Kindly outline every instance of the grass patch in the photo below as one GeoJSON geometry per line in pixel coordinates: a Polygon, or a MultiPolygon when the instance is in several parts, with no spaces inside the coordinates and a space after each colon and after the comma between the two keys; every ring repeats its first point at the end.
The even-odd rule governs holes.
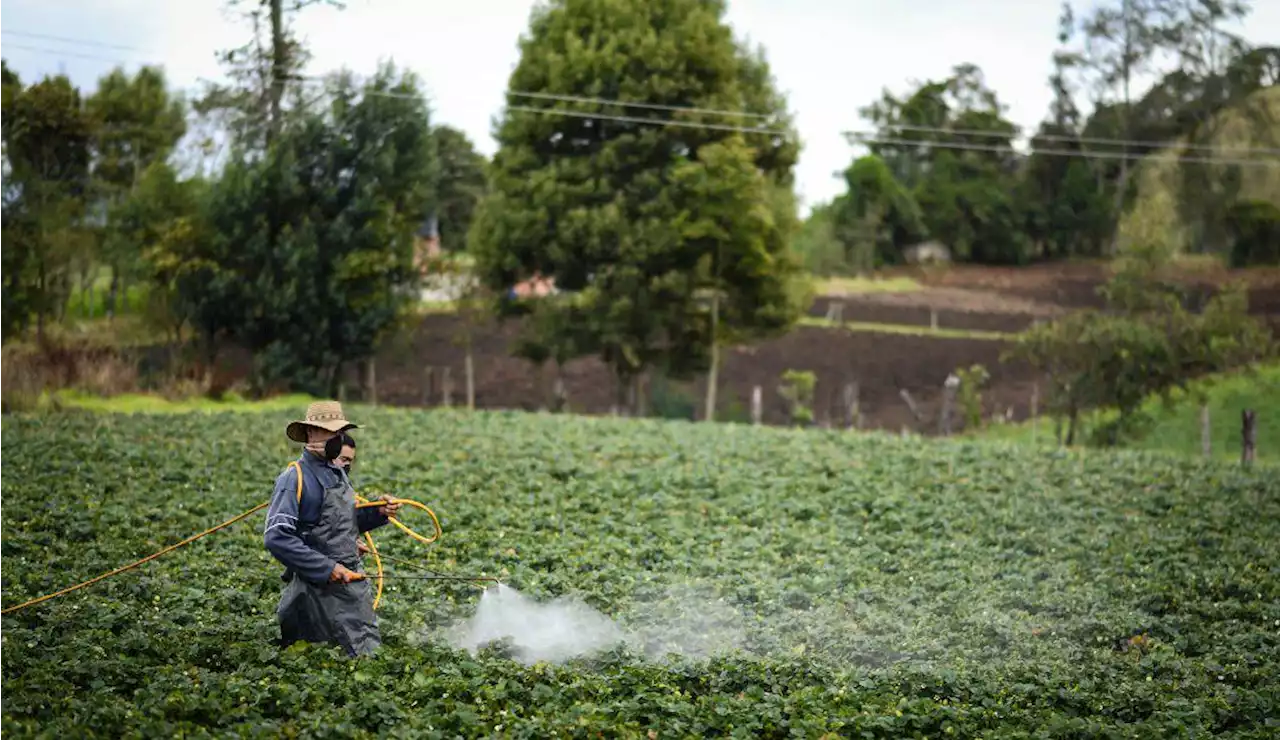
{"type": "MultiPolygon", "coordinates": [[[[93,269],[87,286],[81,282],[81,276],[76,276],[74,286],[68,295],[65,305],[66,318],[73,320],[91,320],[105,317],[110,290],[112,275],[110,267],[102,264],[93,269]]],[[[149,296],[150,285],[144,281],[137,280],[120,284],[115,307],[117,316],[123,316],[143,313],[149,296]]]]}
{"type": "Polygon", "coordinates": [[[109,397],[98,396],[77,391],[67,390],[44,396],[41,408],[71,408],[103,413],[146,414],[214,413],[227,412],[250,413],[263,413],[295,409],[300,412],[315,399],[304,394],[285,395],[259,400],[246,400],[233,393],[228,393],[221,401],[202,397],[178,400],[170,400],[157,395],[138,393],[123,394],[109,397]]]}
{"type": "Polygon", "coordinates": [[[890,277],[859,277],[814,277],[813,282],[814,293],[818,295],[850,295],[874,293],[894,293],[918,291],[922,288],[921,284],[912,278],[900,276],[890,277]]]}
{"type": "MultiPolygon", "coordinates": [[[[1194,384],[1189,392],[1176,392],[1168,405],[1155,397],[1145,404],[1142,411],[1150,420],[1148,430],[1141,438],[1122,440],[1121,446],[1128,449],[1161,451],[1188,456],[1202,456],[1200,394],[1206,399],[1210,414],[1211,452],[1215,460],[1239,460],[1241,453],[1241,412],[1248,407],[1256,411],[1257,461],[1280,462],[1280,362],[1259,367],[1255,372],[1243,372],[1209,378],[1194,384]]],[[[979,432],[978,436],[1043,447],[1056,445],[1055,422],[1043,416],[1034,423],[996,425],[979,432]]],[[[1078,438],[1090,429],[1115,417],[1114,412],[1104,411],[1084,415],[1078,438]]]]}
{"type": "Polygon", "coordinates": [[[997,341],[1010,341],[1015,335],[1000,332],[946,328],[933,329],[927,326],[918,325],[847,321],[838,322],[819,317],[808,316],[800,318],[798,325],[829,329],[844,329],[854,332],[879,333],[937,338],[997,341]]]}
{"type": "Polygon", "coordinates": [[[109,346],[120,347],[131,347],[151,345],[168,341],[164,331],[157,328],[138,315],[125,315],[110,319],[103,318],[64,323],[58,330],[63,338],[69,340],[85,340],[109,346]]]}
{"type": "Polygon", "coordinates": [[[453,301],[422,301],[414,308],[414,313],[420,316],[453,314],[457,312],[457,304],[453,301]]]}

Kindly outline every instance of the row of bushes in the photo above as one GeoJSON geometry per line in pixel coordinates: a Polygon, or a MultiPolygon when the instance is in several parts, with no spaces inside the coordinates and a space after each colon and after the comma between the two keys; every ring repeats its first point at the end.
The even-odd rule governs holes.
{"type": "Polygon", "coordinates": [[[90,339],[49,338],[39,343],[12,343],[4,347],[0,359],[4,370],[0,378],[0,409],[4,414],[37,409],[45,398],[55,400],[60,391],[74,391],[106,397],[139,392],[153,393],[170,400],[179,400],[199,397],[220,398],[232,389],[229,375],[190,359],[185,346],[117,347],[90,339]]]}

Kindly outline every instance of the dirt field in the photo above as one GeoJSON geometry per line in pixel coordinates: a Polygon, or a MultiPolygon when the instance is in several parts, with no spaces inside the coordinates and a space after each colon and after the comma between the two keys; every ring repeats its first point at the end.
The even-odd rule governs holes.
{"type": "MultiPolygon", "coordinates": [[[[927,420],[936,417],[943,381],[952,369],[982,363],[992,375],[992,409],[1013,406],[1015,417],[1025,417],[1034,379],[1026,367],[999,363],[1005,342],[872,333],[854,333],[803,326],[786,336],[754,346],[735,348],[726,354],[719,395],[718,417],[746,420],[753,386],[762,386],[765,423],[785,423],[788,405],[777,392],[780,376],[788,369],[813,371],[817,378],[814,408],[819,422],[842,423],[841,394],[845,383],[857,382],[864,426],[896,430],[919,426],[899,392],[907,389],[927,420]]],[[[455,405],[464,402],[462,379],[464,353],[452,338],[461,326],[454,316],[440,315],[427,318],[411,341],[383,352],[378,361],[378,393],[380,402],[402,405],[421,405],[428,394],[426,366],[435,368],[431,405],[441,403],[440,369],[450,367],[455,405]]],[[[479,333],[476,348],[476,405],[481,408],[536,409],[546,404],[549,376],[540,379],[528,363],[510,356],[509,347],[517,327],[489,326],[479,333]]],[[[607,368],[592,358],[569,363],[562,374],[572,412],[607,414],[615,402],[615,384],[607,368]]],[[[705,380],[680,385],[683,400],[701,409],[705,380]]],[[[926,421],[925,430],[931,430],[936,422],[926,421]]]]}
{"type": "MultiPolygon", "coordinates": [[[[925,286],[922,290],[907,292],[888,292],[819,296],[809,314],[826,317],[832,302],[843,303],[842,314],[845,320],[929,326],[934,315],[942,328],[1014,332],[1021,331],[1035,322],[1081,308],[1100,308],[1104,303],[1097,291],[1107,278],[1106,267],[1094,264],[1069,264],[1008,268],[957,266],[944,271],[898,270],[892,275],[911,278],[925,286]]],[[[1198,301],[1206,300],[1225,280],[1245,280],[1249,285],[1250,313],[1274,320],[1280,316],[1280,271],[1231,271],[1218,269],[1206,272],[1174,273],[1172,277],[1190,288],[1198,301]]]]}
{"type": "MultiPolygon", "coordinates": [[[[845,383],[857,382],[864,427],[936,433],[943,381],[954,369],[982,363],[992,376],[984,396],[985,413],[1027,418],[1036,379],[1026,366],[999,362],[1008,342],[881,333],[858,333],[803,326],[787,336],[729,352],[722,372],[718,417],[746,420],[753,386],[762,387],[765,423],[786,423],[787,404],[777,391],[780,376],[788,369],[812,370],[817,377],[814,408],[819,423],[842,424],[841,393],[845,383]],[[901,396],[902,389],[911,394],[924,421],[918,420],[901,396]]],[[[921,291],[818,297],[809,314],[824,317],[832,300],[842,302],[844,320],[928,327],[934,313],[941,328],[1017,333],[1033,323],[1074,309],[1101,305],[1095,289],[1106,279],[1105,267],[1089,263],[1001,269],[960,266],[941,272],[899,271],[925,286],[921,291]]],[[[441,369],[450,368],[454,404],[464,403],[462,349],[454,342],[460,328],[457,317],[439,314],[427,316],[414,334],[383,351],[378,362],[378,396],[382,403],[416,405],[441,403],[441,369]],[[427,389],[427,367],[434,368],[434,389],[427,389]]],[[[509,356],[516,325],[482,327],[476,338],[476,403],[479,408],[537,409],[546,405],[552,370],[540,375],[527,363],[509,356]]],[[[615,383],[605,367],[595,360],[579,360],[564,368],[561,375],[574,413],[608,414],[615,402],[615,383]]],[[[1273,318],[1280,315],[1280,273],[1249,272],[1251,312],[1273,318]]],[[[705,380],[680,385],[664,404],[701,410],[705,380]]],[[[1208,293],[1222,280],[1242,276],[1222,270],[1185,279],[1208,293]]],[[[661,388],[653,387],[651,402],[663,403],[661,388]]]]}

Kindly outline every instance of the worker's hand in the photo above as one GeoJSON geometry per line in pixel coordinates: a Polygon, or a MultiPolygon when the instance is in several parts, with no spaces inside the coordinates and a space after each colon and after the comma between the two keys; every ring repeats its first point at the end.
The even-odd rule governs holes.
{"type": "Polygon", "coordinates": [[[388,503],[378,508],[379,513],[385,517],[390,518],[396,514],[403,505],[395,502],[393,496],[389,495],[384,495],[380,498],[388,503]]]}
{"type": "Polygon", "coordinates": [[[329,577],[330,582],[335,582],[348,583],[360,579],[364,576],[347,568],[340,563],[335,563],[334,568],[329,577]]]}
{"type": "Polygon", "coordinates": [[[363,555],[369,553],[370,549],[366,543],[362,540],[357,540],[358,554],[363,555]]]}

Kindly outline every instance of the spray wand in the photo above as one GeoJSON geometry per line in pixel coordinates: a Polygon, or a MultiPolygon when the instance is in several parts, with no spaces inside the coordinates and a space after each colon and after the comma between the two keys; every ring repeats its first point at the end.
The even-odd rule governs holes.
{"type": "Polygon", "coordinates": [[[435,580],[467,582],[475,583],[486,582],[501,586],[501,581],[495,577],[488,576],[456,575],[443,574],[411,561],[397,558],[380,553],[381,559],[396,563],[402,566],[421,571],[426,574],[400,574],[396,573],[371,575],[360,573],[356,580],[369,579],[369,580],[380,579],[435,580]]]}

